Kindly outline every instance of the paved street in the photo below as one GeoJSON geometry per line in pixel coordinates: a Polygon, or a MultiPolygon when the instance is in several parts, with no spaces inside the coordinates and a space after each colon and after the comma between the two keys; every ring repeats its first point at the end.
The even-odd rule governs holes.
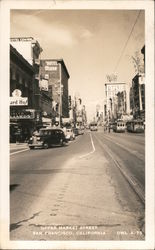
{"type": "Polygon", "coordinates": [[[10,188],[11,192],[10,199],[10,210],[11,240],[142,240],[145,238],[144,233],[144,218],[145,158],[145,138],[144,134],[139,134],[104,132],[102,127],[97,131],[91,132],[87,130],[81,135],[64,147],[54,147],[46,150],[42,149],[29,150],[26,144],[20,145],[11,145],[10,164],[10,188]]]}

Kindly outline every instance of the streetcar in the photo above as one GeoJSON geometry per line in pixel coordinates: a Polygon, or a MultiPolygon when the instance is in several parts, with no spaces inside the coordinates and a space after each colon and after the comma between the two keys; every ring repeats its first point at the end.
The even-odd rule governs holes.
{"type": "Polygon", "coordinates": [[[143,133],[144,131],[144,122],[140,119],[136,119],[134,120],[128,121],[126,125],[127,126],[127,130],[128,132],[139,133],[143,133]]]}
{"type": "Polygon", "coordinates": [[[98,129],[97,123],[94,122],[90,123],[90,127],[89,125],[90,131],[97,131],[98,129]]]}
{"type": "Polygon", "coordinates": [[[117,121],[113,123],[113,131],[116,132],[121,133],[125,132],[126,126],[125,122],[122,120],[117,120],[117,121]]]}

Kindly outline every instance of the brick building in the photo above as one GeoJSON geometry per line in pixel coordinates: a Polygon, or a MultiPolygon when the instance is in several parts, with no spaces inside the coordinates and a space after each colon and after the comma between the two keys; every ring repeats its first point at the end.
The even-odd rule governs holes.
{"type": "MultiPolygon", "coordinates": [[[[108,122],[117,118],[118,106],[118,98],[117,94],[122,92],[125,93],[126,91],[126,84],[123,82],[109,82],[105,83],[105,97],[104,112],[104,116],[106,121],[108,122]]],[[[124,98],[126,98],[126,95],[123,94],[124,98]]],[[[124,99],[125,104],[126,103],[126,99],[124,99]]]]}
{"type": "Polygon", "coordinates": [[[67,69],[63,60],[64,59],[45,59],[40,61],[40,77],[41,81],[47,81],[48,83],[49,92],[51,96],[53,101],[52,112],[53,120],[61,121],[60,120],[60,118],[68,118],[69,116],[69,102],[68,85],[68,81],[70,77],[67,69]]]}
{"type": "Polygon", "coordinates": [[[144,65],[141,66],[142,70],[141,70],[133,77],[132,81],[132,85],[130,89],[130,107],[132,111],[131,111],[134,117],[137,118],[143,118],[141,119],[145,120],[145,45],[144,45],[141,50],[142,55],[143,53],[144,59],[144,65]]]}
{"type": "Polygon", "coordinates": [[[21,140],[23,140],[30,135],[36,125],[39,125],[41,121],[41,116],[40,111],[36,105],[36,96],[35,94],[37,90],[37,86],[35,86],[35,70],[23,57],[13,46],[10,46],[10,140],[13,141],[16,139],[16,131],[15,126],[18,130],[18,134],[21,140]]]}
{"type": "Polygon", "coordinates": [[[32,132],[35,128],[43,126],[44,121],[46,124],[48,118],[48,124],[52,119],[52,99],[48,92],[40,89],[39,82],[39,72],[40,62],[39,57],[42,50],[38,42],[32,38],[11,38],[11,44],[14,44],[15,48],[10,44],[10,140],[15,140],[16,135],[15,134],[17,129],[18,139],[25,140],[32,132]],[[22,96],[16,96],[20,94],[22,96]]]}

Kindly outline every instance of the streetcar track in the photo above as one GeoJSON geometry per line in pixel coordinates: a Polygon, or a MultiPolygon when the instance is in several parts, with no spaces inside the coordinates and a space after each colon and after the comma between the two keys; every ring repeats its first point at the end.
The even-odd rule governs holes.
{"type": "MultiPolygon", "coordinates": [[[[112,138],[116,138],[123,139],[123,140],[125,139],[129,140],[127,139],[133,139],[133,135],[129,134],[131,135],[127,135],[126,133],[118,133],[112,132],[110,133],[104,133],[104,135],[109,136],[109,134],[112,138]]],[[[136,137],[134,136],[135,143],[139,145],[139,142],[141,145],[145,145],[145,137],[136,137]]]]}
{"type": "Polygon", "coordinates": [[[134,150],[131,150],[123,145],[119,144],[121,143],[116,142],[111,139],[106,135],[104,135],[104,139],[105,138],[111,142],[122,148],[135,156],[140,160],[144,161],[145,159],[144,158],[145,156],[141,154],[134,150]]]}
{"type": "Polygon", "coordinates": [[[145,196],[144,191],[141,185],[136,178],[132,176],[132,177],[124,170],[123,169],[121,165],[118,161],[119,160],[114,159],[114,156],[113,156],[111,151],[109,147],[104,144],[102,143],[104,142],[100,141],[100,139],[96,138],[98,137],[94,135],[94,136],[98,142],[101,147],[105,150],[108,155],[112,160],[117,168],[118,168],[122,175],[130,185],[133,190],[137,195],[139,198],[142,204],[145,205],[145,196]]]}

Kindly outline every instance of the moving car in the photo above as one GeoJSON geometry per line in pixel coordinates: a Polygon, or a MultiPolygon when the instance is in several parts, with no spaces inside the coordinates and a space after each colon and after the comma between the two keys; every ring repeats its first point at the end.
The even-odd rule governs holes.
{"type": "Polygon", "coordinates": [[[28,144],[30,149],[34,149],[36,147],[44,148],[46,149],[53,145],[57,145],[64,146],[67,141],[65,137],[64,131],[62,129],[58,128],[43,128],[41,129],[40,129],[38,134],[32,136],[29,140],[28,144]]]}
{"type": "Polygon", "coordinates": [[[67,128],[66,131],[66,139],[69,140],[74,140],[75,139],[75,135],[72,128],[67,128]]]}
{"type": "Polygon", "coordinates": [[[90,131],[97,131],[98,129],[97,123],[93,123],[95,122],[91,123],[90,124],[90,131]]]}
{"type": "Polygon", "coordinates": [[[84,128],[80,127],[78,129],[78,135],[83,135],[84,133],[84,128]]]}

